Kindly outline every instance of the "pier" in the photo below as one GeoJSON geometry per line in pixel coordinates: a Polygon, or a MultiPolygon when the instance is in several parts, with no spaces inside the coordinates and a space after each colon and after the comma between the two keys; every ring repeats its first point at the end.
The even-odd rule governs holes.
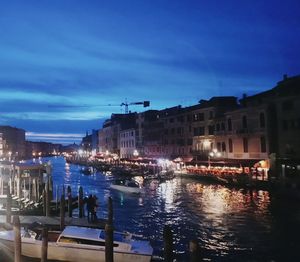
{"type": "MultiPolygon", "coordinates": [[[[33,224],[33,223],[37,223],[41,225],[42,226],[46,226],[52,229],[59,229],[60,227],[60,217],[56,217],[36,216],[19,216],[21,226],[29,226],[33,224]]],[[[88,222],[86,217],[83,218],[65,217],[65,226],[71,225],[74,226],[90,227],[95,228],[103,228],[105,227],[106,219],[98,218],[96,222],[90,223],[88,222]]],[[[9,227],[8,223],[6,221],[6,216],[4,215],[0,215],[0,227],[9,227]]]]}

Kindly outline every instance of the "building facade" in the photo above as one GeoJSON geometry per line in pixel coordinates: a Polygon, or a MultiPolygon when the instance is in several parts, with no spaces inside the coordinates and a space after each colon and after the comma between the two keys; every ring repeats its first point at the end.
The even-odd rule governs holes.
{"type": "Polygon", "coordinates": [[[132,128],[131,129],[127,129],[120,131],[120,158],[127,158],[129,159],[138,156],[139,153],[136,147],[136,129],[132,128]]]}
{"type": "Polygon", "coordinates": [[[0,133],[2,133],[2,137],[4,146],[3,149],[3,153],[4,157],[12,159],[21,159],[25,158],[26,149],[25,146],[25,130],[14,127],[8,126],[0,126],[0,133]]]}
{"type": "Polygon", "coordinates": [[[212,160],[218,160],[237,165],[252,165],[263,162],[267,165],[276,168],[275,174],[278,174],[278,169],[284,175],[290,173],[289,167],[299,173],[300,151],[300,101],[299,94],[300,76],[290,78],[284,75],[284,79],[271,89],[252,96],[245,96],[238,102],[236,97],[213,97],[208,100],[200,100],[199,104],[185,108],[178,106],[161,110],[150,110],[134,115],[129,122],[130,114],[120,115],[114,115],[104,123],[103,127],[99,132],[99,138],[102,151],[108,150],[123,156],[132,156],[134,150],[138,150],[140,156],[155,158],[166,158],[170,159],[183,158],[192,158],[194,163],[204,163],[212,160]],[[126,132],[133,132],[133,142],[127,142],[126,132]],[[212,152],[218,153],[212,156],[212,152]]]}

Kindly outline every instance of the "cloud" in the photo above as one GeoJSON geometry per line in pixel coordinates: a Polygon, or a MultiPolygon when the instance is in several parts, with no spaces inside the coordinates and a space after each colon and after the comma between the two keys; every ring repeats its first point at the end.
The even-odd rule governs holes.
{"type": "Polygon", "coordinates": [[[56,143],[66,144],[75,143],[80,143],[84,134],[76,134],[56,133],[42,133],[30,132],[26,132],[26,140],[31,141],[46,141],[56,143]]]}
{"type": "MultiPolygon", "coordinates": [[[[83,131],[90,128],[99,128],[102,120],[114,112],[122,112],[120,107],[104,107],[108,104],[121,104],[127,98],[128,102],[150,100],[153,110],[186,103],[197,103],[198,99],[221,95],[238,95],[245,92],[261,91],[273,86],[283,73],[297,74],[300,52],[298,47],[300,26],[297,18],[297,2],[289,1],[283,6],[276,3],[269,4],[264,2],[238,3],[231,1],[219,5],[216,10],[214,1],[203,4],[198,1],[192,1],[188,4],[181,1],[152,1],[148,3],[137,1],[131,4],[111,1],[105,3],[77,1],[48,1],[38,2],[29,0],[25,3],[14,0],[0,6],[0,32],[1,36],[0,49],[0,109],[2,122],[21,126],[27,130],[47,132],[46,128],[59,132],[73,129],[83,131]]],[[[133,107],[129,109],[143,111],[142,107],[133,107]]]]}

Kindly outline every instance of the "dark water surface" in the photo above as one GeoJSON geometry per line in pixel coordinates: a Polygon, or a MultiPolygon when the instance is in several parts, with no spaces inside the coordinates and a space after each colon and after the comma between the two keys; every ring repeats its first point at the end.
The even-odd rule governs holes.
{"type": "Polygon", "coordinates": [[[229,189],[223,186],[206,184],[206,183],[185,178],[177,178],[157,185],[149,183],[146,187],[146,193],[141,195],[135,195],[123,193],[110,189],[110,185],[114,177],[98,173],[90,176],[86,176],[80,173],[80,167],[76,165],[67,165],[63,158],[52,158],[54,191],[58,185],[61,194],[62,185],[71,186],[73,192],[77,191],[79,186],[83,187],[85,195],[94,194],[98,197],[99,205],[97,217],[107,217],[107,198],[112,195],[114,210],[114,223],[116,230],[124,230],[143,235],[145,239],[150,240],[154,249],[154,255],[162,258],[162,238],[164,225],[170,225],[173,231],[177,261],[188,261],[188,244],[191,239],[198,239],[202,250],[203,259],[207,261],[300,261],[300,203],[294,200],[283,200],[268,192],[259,190],[229,189]]]}

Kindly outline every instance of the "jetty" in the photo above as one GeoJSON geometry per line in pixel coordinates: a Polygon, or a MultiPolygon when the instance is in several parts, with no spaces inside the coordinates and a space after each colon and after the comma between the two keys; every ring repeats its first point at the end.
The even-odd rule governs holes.
{"type": "MultiPolygon", "coordinates": [[[[19,216],[20,220],[20,225],[26,227],[31,225],[35,223],[53,229],[59,229],[60,227],[60,217],[56,217],[36,216],[19,216]]],[[[89,223],[86,217],[81,218],[69,217],[65,217],[65,226],[70,226],[68,225],[96,228],[104,228],[107,221],[107,220],[102,218],[98,218],[96,222],[89,223]]],[[[6,227],[9,225],[6,221],[6,215],[0,215],[0,227],[6,227]]],[[[12,224],[12,219],[11,222],[12,224]]]]}

